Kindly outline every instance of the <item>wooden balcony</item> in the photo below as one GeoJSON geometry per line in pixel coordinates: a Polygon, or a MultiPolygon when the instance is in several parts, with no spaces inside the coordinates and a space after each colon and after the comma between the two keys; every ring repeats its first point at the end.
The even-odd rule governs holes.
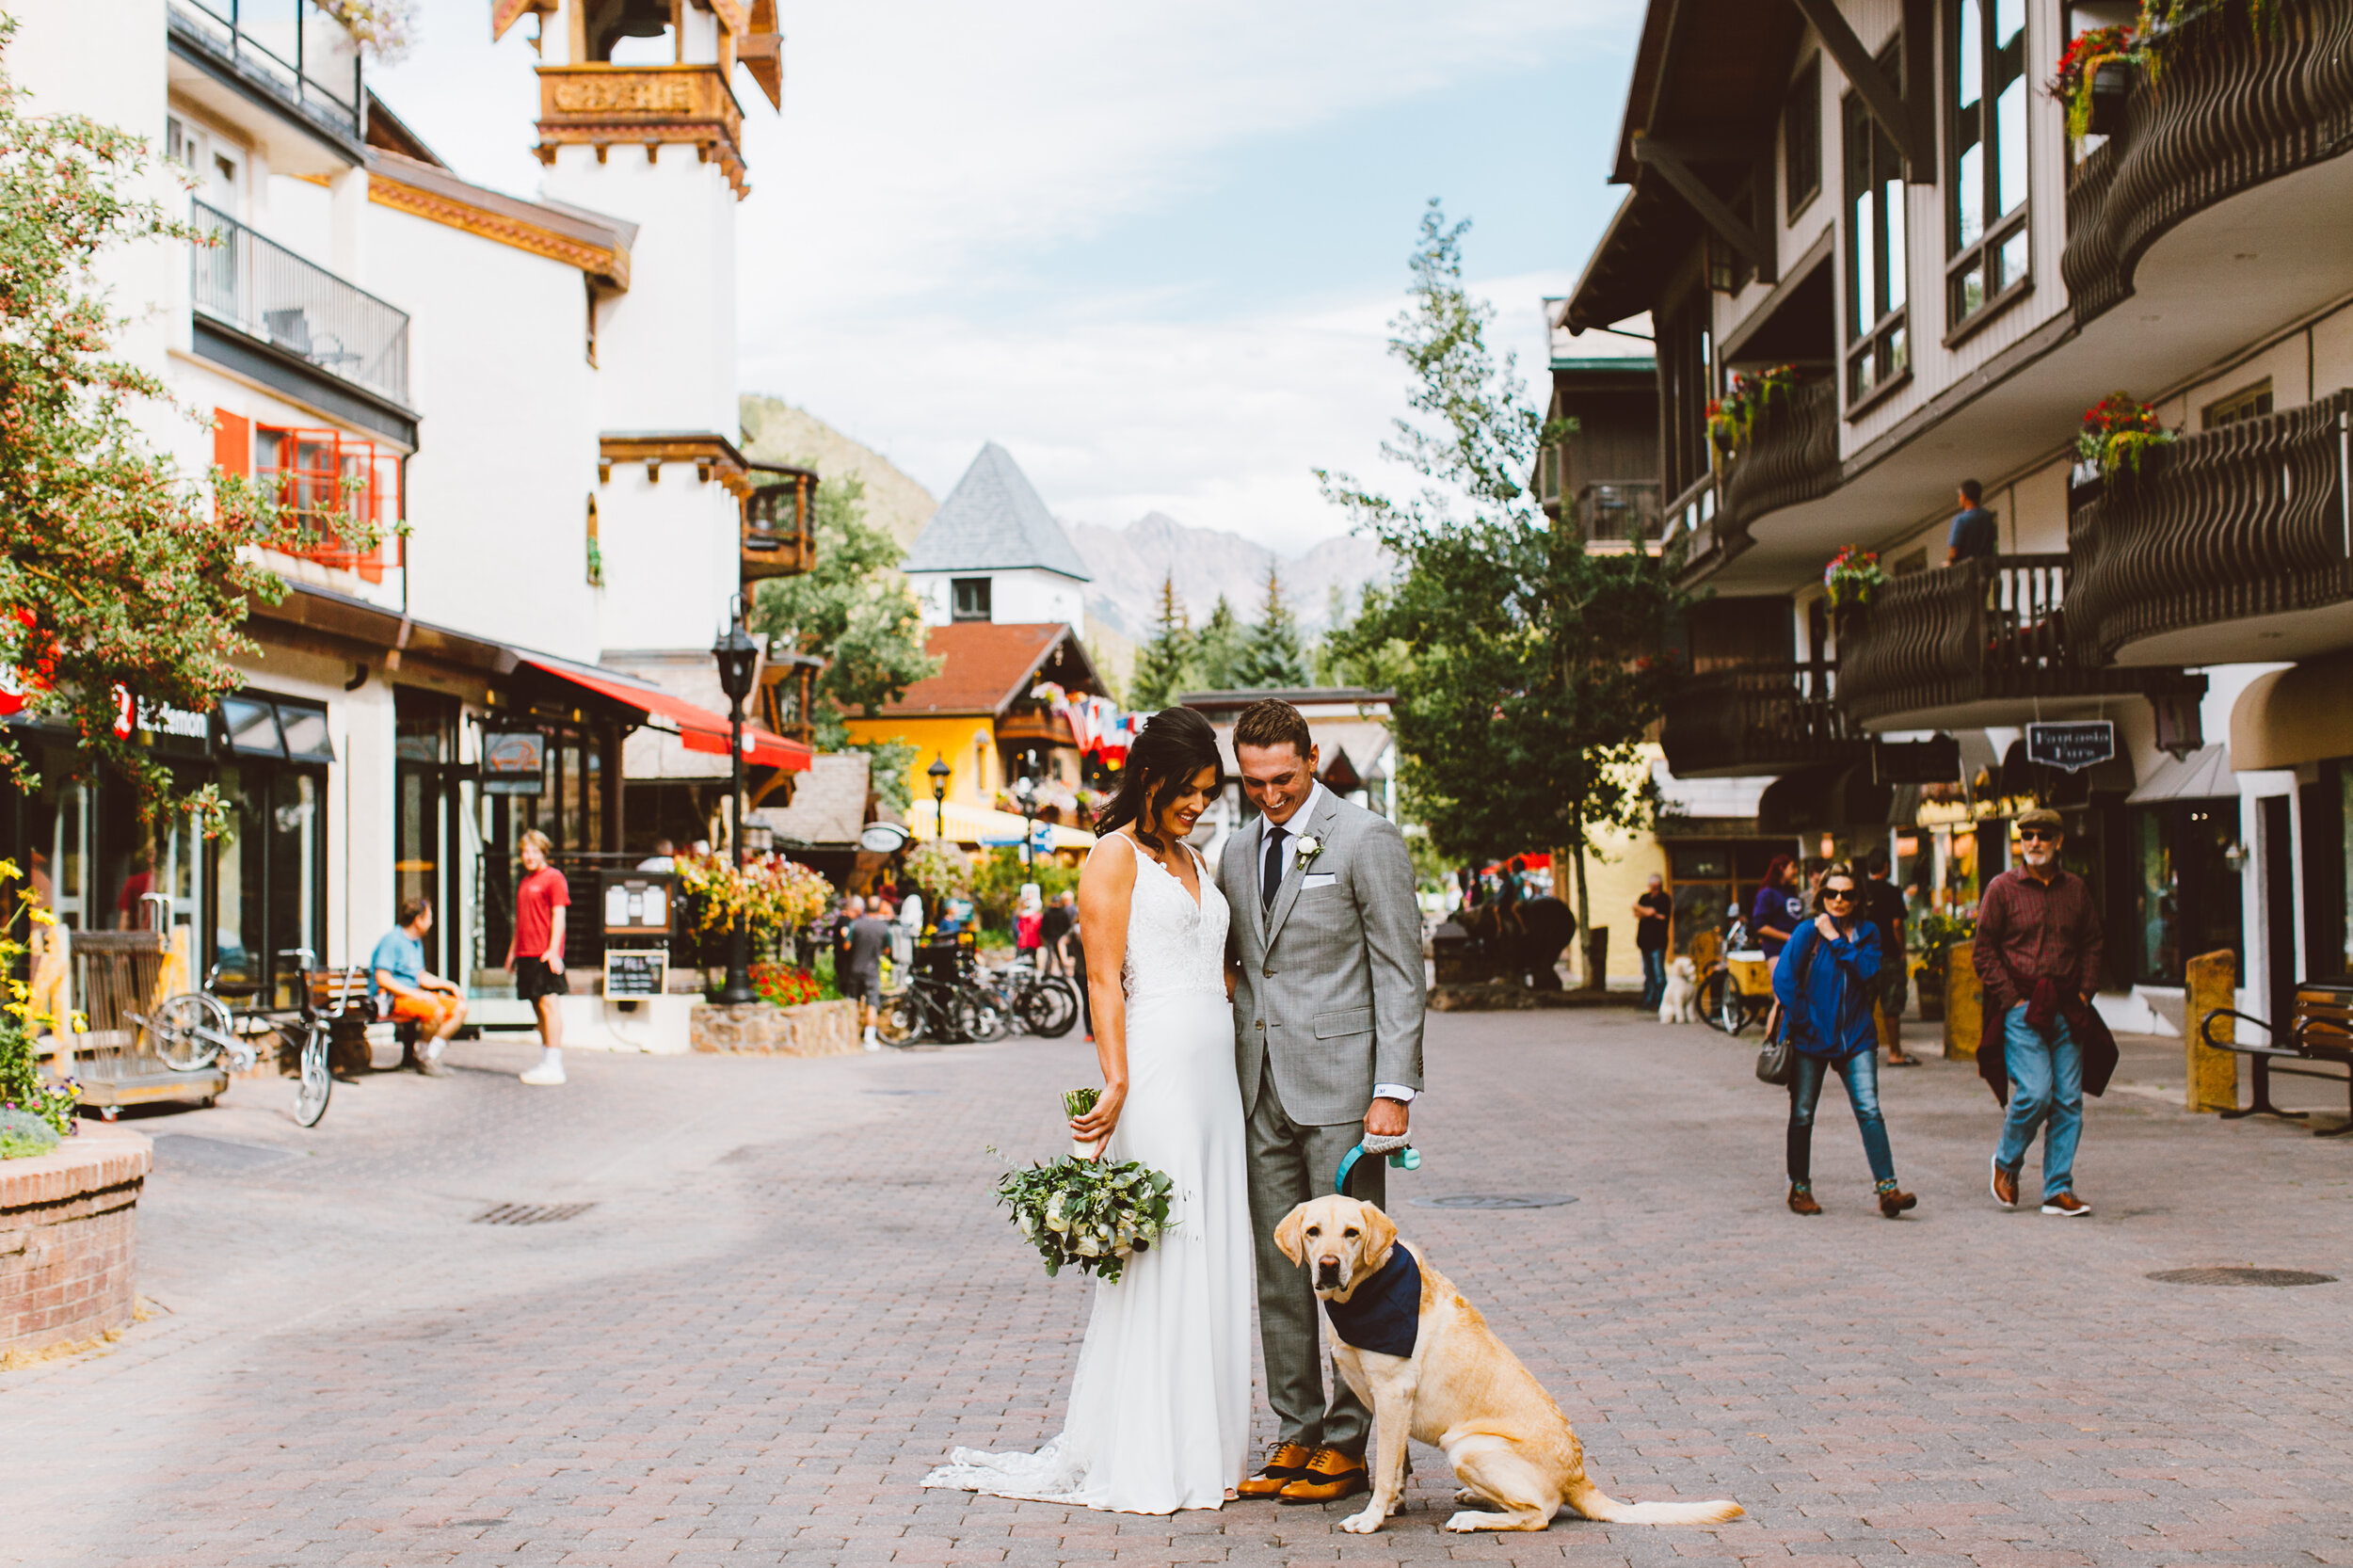
{"type": "Polygon", "coordinates": [[[2181,26],[2158,84],[2136,73],[2116,131],[2078,164],[2071,179],[2061,271],[2077,323],[2092,320],[2134,293],[2134,275],[2144,253],[2170,230],[2201,212],[2268,182],[2342,154],[2353,137],[2353,8],[2337,0],[2277,0],[2278,25],[2250,26],[2243,7],[2217,5],[2181,26]]]}
{"type": "Polygon", "coordinates": [[[2245,421],[2152,451],[2139,472],[2078,494],[2071,514],[2071,551],[2078,564],[2071,633],[2087,661],[2197,664],[2297,658],[2353,644],[2352,521],[2348,520],[2347,443],[2353,422],[2353,392],[2342,392],[2313,404],[2245,421]]]}
{"type": "Polygon", "coordinates": [[[1758,414],[1747,441],[1737,450],[1723,483],[1720,534],[1744,537],[1753,521],[1773,511],[1819,498],[1836,487],[1840,480],[1839,423],[1835,378],[1828,376],[1801,383],[1758,414]]]}
{"type": "Polygon", "coordinates": [[[2070,555],[2053,553],[1993,557],[1903,576],[1887,584],[1845,628],[1839,700],[1854,725],[1871,730],[1946,728],[2072,717],[2100,711],[2104,699],[2172,691],[2195,680],[2173,670],[2100,668],[2079,662],[2072,649],[2068,625],[2070,555]]]}
{"type": "Polygon", "coordinates": [[[748,191],[742,151],[742,114],[723,68],[715,64],[619,66],[595,63],[537,66],[541,93],[536,156],[551,165],[560,145],[593,146],[599,162],[605,162],[615,147],[642,149],[648,161],[657,160],[662,145],[691,146],[701,162],[717,162],[740,200],[748,191]]]}
{"type": "Polygon", "coordinates": [[[1868,741],[1850,726],[1833,697],[1838,672],[1834,664],[1818,662],[1755,664],[1694,676],[1664,708],[1660,737],[1670,768],[1678,778],[1781,775],[1803,768],[1860,762],[1868,757],[1868,741]]]}
{"type": "Polygon", "coordinates": [[[812,515],[818,477],[811,472],[763,464],[750,464],[750,477],[755,485],[742,500],[741,580],[746,586],[761,579],[797,574],[809,570],[817,561],[812,515]]]}

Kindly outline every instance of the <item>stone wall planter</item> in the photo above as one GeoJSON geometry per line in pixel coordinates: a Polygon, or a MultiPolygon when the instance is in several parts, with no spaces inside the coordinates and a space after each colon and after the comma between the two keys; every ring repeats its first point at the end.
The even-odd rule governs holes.
{"type": "Polygon", "coordinates": [[[814,1056],[853,1053],[861,1049],[856,1002],[836,1000],[780,1009],[764,1001],[733,1005],[705,1004],[693,1009],[691,1027],[695,1051],[731,1054],[814,1056]]]}
{"type": "Polygon", "coordinates": [[[152,1143],[130,1128],[85,1123],[78,1135],[46,1156],[0,1161],[0,1352],[35,1351],[126,1326],[134,1320],[135,1207],[152,1163],[152,1143]]]}

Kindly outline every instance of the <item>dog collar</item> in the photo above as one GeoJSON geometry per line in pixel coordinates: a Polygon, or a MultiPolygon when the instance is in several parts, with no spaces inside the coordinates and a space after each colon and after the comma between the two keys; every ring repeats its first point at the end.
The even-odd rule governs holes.
{"type": "Polygon", "coordinates": [[[1388,1260],[1382,1269],[1358,1284],[1347,1302],[1326,1299],[1322,1304],[1337,1339],[1356,1349],[1409,1358],[1417,1345],[1422,1279],[1417,1259],[1402,1243],[1393,1243],[1388,1260]]]}

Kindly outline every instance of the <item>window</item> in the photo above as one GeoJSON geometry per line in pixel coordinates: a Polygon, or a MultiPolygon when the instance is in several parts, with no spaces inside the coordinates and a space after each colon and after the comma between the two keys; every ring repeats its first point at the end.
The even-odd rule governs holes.
{"type": "Polygon", "coordinates": [[[1668,498],[1676,499],[1709,473],[1707,404],[1716,396],[1708,303],[1704,296],[1691,297],[1667,314],[1657,344],[1662,399],[1667,412],[1662,467],[1668,498]]]}
{"type": "Polygon", "coordinates": [[[2242,879],[2229,857],[2238,840],[2239,801],[2236,796],[2174,801],[2131,808],[2136,878],[2137,941],[2130,948],[2137,968],[2132,978],[2142,984],[2184,984],[2186,959],[2226,948],[2238,956],[2244,973],[2242,879]]]}
{"type": "Polygon", "coordinates": [[[381,582],[384,552],[380,541],[360,552],[349,536],[357,528],[390,536],[401,520],[401,468],[397,456],[334,429],[293,429],[259,425],[253,431],[253,475],[266,488],[275,488],[277,502],[309,538],[290,552],[327,565],[355,570],[370,582],[381,582]]]}
{"type": "Polygon", "coordinates": [[[598,304],[594,282],[583,277],[585,298],[585,362],[593,368],[598,364],[598,304]]]}
{"type": "MultiPolygon", "coordinates": [[[[1846,200],[1848,204],[1847,264],[1848,321],[1847,399],[1850,407],[1865,403],[1910,371],[1906,272],[1908,256],[1904,169],[1896,147],[1872,118],[1859,95],[1849,94],[1844,102],[1843,120],[1846,200]]],[[[1881,58],[1881,67],[1892,79],[1897,75],[1893,48],[1881,58]]]]}
{"type": "Polygon", "coordinates": [[[601,586],[603,583],[603,566],[600,546],[599,510],[596,497],[592,494],[587,497],[585,516],[585,580],[591,586],[601,586]]]}
{"type": "Polygon", "coordinates": [[[2272,382],[2267,378],[2257,385],[2241,390],[2204,408],[2201,423],[2205,430],[2220,429],[2232,424],[2270,414],[2274,407],[2272,382]]]}
{"type": "Polygon", "coordinates": [[[1950,0],[1946,100],[1952,106],[1946,141],[1948,328],[1957,328],[2029,285],[2027,101],[2025,0],[1950,0]]]}
{"type": "Polygon", "coordinates": [[[957,621],[984,621],[992,619],[991,579],[984,577],[952,579],[951,584],[952,618],[957,621]]]}
{"type": "Polygon", "coordinates": [[[1782,129],[1786,220],[1793,221],[1819,192],[1821,180],[1820,66],[1818,55],[1809,60],[1792,83],[1785,102],[1782,129]]]}

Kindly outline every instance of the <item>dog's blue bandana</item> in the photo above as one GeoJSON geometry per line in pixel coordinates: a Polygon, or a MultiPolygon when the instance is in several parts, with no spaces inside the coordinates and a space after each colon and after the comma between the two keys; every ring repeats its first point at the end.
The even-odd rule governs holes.
{"type": "Polygon", "coordinates": [[[1359,1283],[1347,1302],[1326,1299],[1322,1304],[1337,1338],[1355,1349],[1409,1358],[1416,1349],[1422,1280],[1417,1260],[1403,1244],[1393,1244],[1388,1262],[1377,1272],[1359,1283]]]}

